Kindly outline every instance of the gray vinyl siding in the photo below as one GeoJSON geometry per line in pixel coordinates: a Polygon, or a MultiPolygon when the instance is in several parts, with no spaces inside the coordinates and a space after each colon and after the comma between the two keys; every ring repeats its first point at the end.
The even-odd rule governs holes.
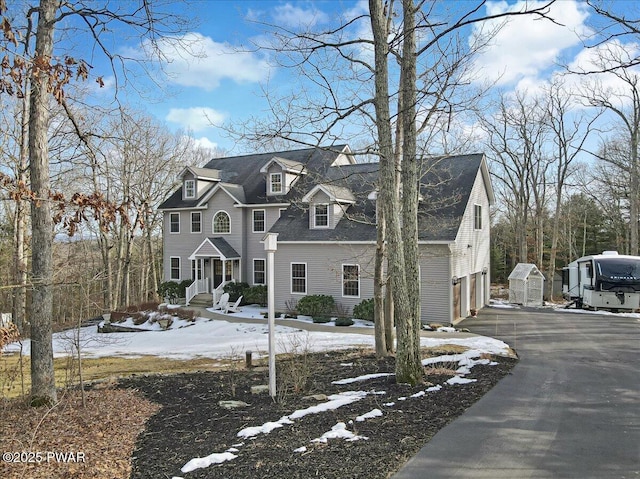
{"type": "Polygon", "coordinates": [[[451,322],[452,310],[452,289],[450,269],[450,251],[448,245],[420,245],[420,271],[421,283],[420,287],[421,307],[421,321],[428,323],[433,322],[447,324],[451,322]]]}
{"type": "Polygon", "coordinates": [[[223,238],[239,253],[243,256],[242,268],[244,264],[243,246],[245,234],[244,208],[234,208],[234,202],[225,191],[217,191],[208,202],[208,208],[200,210],[188,210],[180,211],[180,234],[169,234],[169,219],[171,211],[164,211],[163,260],[165,281],[170,277],[169,257],[176,256],[181,258],[181,280],[191,279],[191,263],[188,258],[203,241],[208,237],[218,236],[223,238]],[[230,216],[230,234],[213,234],[213,216],[222,209],[230,216]],[[191,211],[202,211],[202,233],[190,233],[191,211]]]}
{"type": "Polygon", "coordinates": [[[275,306],[278,311],[286,311],[286,302],[293,299],[298,301],[304,294],[291,294],[291,263],[306,263],[307,295],[324,294],[333,296],[335,301],[351,312],[354,306],[358,304],[363,300],[373,297],[373,254],[375,250],[374,245],[291,244],[279,243],[275,258],[275,278],[276,282],[275,301],[275,306]],[[360,266],[360,294],[359,298],[342,296],[342,264],[356,264],[360,266]]]}
{"type": "Polygon", "coordinates": [[[255,208],[242,208],[245,212],[245,231],[247,232],[244,250],[242,253],[243,281],[253,285],[253,259],[266,259],[266,253],[264,249],[264,244],[261,242],[266,233],[253,233],[253,211],[257,209],[261,210],[265,210],[265,223],[267,233],[279,217],[280,207],[259,206],[255,208]]]}

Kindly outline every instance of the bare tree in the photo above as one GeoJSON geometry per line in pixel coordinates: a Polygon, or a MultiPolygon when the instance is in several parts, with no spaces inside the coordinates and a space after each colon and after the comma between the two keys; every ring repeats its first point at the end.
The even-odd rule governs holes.
{"type": "Polygon", "coordinates": [[[555,157],[553,171],[553,178],[555,185],[555,211],[553,218],[548,276],[548,296],[553,301],[553,280],[555,273],[563,202],[566,184],[570,177],[576,170],[576,160],[584,150],[585,143],[589,137],[594,123],[598,117],[598,114],[589,118],[575,112],[574,100],[566,91],[562,82],[555,82],[550,84],[545,93],[546,99],[547,121],[551,131],[553,144],[555,148],[555,157]]]}
{"type": "MultiPolygon", "coordinates": [[[[86,79],[90,76],[87,62],[67,56],[59,61],[54,60],[54,33],[58,24],[72,17],[77,17],[87,27],[85,31],[98,50],[105,54],[115,71],[117,61],[124,59],[110,53],[103,40],[103,35],[117,25],[139,33],[141,37],[150,39],[150,47],[154,46],[159,30],[164,26],[178,22],[180,17],[168,12],[162,13],[156,7],[159,2],[140,0],[140,5],[133,3],[112,5],[113,9],[103,8],[81,0],[63,3],[59,0],[41,0],[28,9],[26,19],[29,26],[33,16],[38,18],[35,34],[35,50],[26,54],[18,53],[15,49],[17,42],[14,28],[5,16],[6,4],[0,1],[0,12],[2,16],[3,36],[2,50],[7,53],[1,65],[0,78],[0,91],[11,95],[16,94],[15,84],[21,84],[25,75],[29,77],[31,95],[29,99],[29,159],[32,230],[32,275],[33,289],[31,315],[32,353],[31,358],[32,380],[32,404],[38,405],[50,403],[56,400],[52,350],[52,262],[53,218],[52,211],[48,136],[49,102],[52,96],[68,112],[68,102],[64,92],[66,86],[75,78],[86,79]]],[[[100,85],[103,79],[97,76],[96,80],[100,85]]],[[[170,28],[163,33],[170,33],[170,28]]]]}
{"type": "Polygon", "coordinates": [[[535,257],[539,261],[541,254],[541,239],[543,230],[544,212],[546,206],[547,176],[551,160],[545,150],[548,138],[547,113],[537,98],[527,100],[524,93],[518,93],[512,100],[504,96],[500,101],[498,113],[488,118],[481,115],[480,120],[488,135],[487,146],[491,153],[493,165],[492,174],[498,184],[497,191],[506,207],[505,216],[509,219],[517,239],[518,261],[528,263],[530,254],[528,236],[533,228],[536,239],[535,257]]]}
{"type": "MultiPolygon", "coordinates": [[[[631,255],[637,255],[639,250],[639,226],[638,221],[640,217],[640,160],[639,156],[640,136],[640,76],[632,68],[611,69],[607,75],[609,80],[615,79],[615,86],[606,86],[603,80],[597,75],[593,78],[587,79],[583,88],[581,94],[588,104],[599,109],[603,109],[612,114],[618,120],[611,128],[620,127],[625,132],[628,156],[624,164],[617,164],[626,171],[628,180],[628,203],[630,222],[630,241],[629,250],[631,255]]],[[[596,63],[604,68],[625,63],[629,57],[627,51],[620,46],[598,51],[598,58],[596,63]]],[[[618,161],[619,157],[614,159],[607,156],[596,153],[597,157],[603,161],[618,161]]]]}
{"type": "MultiPolygon", "coordinates": [[[[490,35],[477,35],[472,44],[457,34],[467,27],[487,20],[532,13],[544,16],[551,2],[536,8],[487,17],[482,13],[485,2],[481,1],[456,9],[443,2],[369,0],[369,13],[345,19],[338,27],[324,31],[291,31],[280,26],[268,25],[275,32],[276,44],[269,47],[279,53],[285,66],[296,68],[307,82],[299,84],[297,91],[280,100],[269,96],[273,119],[253,123],[243,136],[254,141],[271,141],[275,138],[282,138],[301,144],[313,146],[344,140],[346,132],[362,146],[358,153],[376,154],[380,159],[377,205],[385,224],[384,232],[379,230],[377,254],[382,255],[386,245],[387,269],[383,275],[381,256],[377,260],[375,304],[380,311],[382,296],[379,286],[384,281],[391,291],[398,343],[397,380],[415,383],[421,379],[418,333],[420,325],[417,264],[417,213],[419,165],[418,136],[429,138],[434,130],[441,128],[444,119],[468,105],[460,93],[472,55],[485,45],[490,35]],[[354,34],[354,27],[363,27],[368,19],[370,32],[354,34]],[[375,124],[373,139],[370,132],[375,124]]],[[[380,355],[390,345],[378,343],[376,349],[380,355]]],[[[378,319],[377,342],[381,341],[381,321],[378,319]]]]}

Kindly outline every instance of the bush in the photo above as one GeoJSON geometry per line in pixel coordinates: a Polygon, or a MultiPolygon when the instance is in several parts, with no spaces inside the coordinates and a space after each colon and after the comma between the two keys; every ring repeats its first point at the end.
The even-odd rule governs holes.
{"type": "Polygon", "coordinates": [[[357,305],[353,309],[353,316],[356,318],[372,321],[374,320],[374,298],[364,300],[357,305]]]}
{"type": "Polygon", "coordinates": [[[335,325],[338,326],[351,326],[355,323],[354,322],[351,318],[337,317],[335,321],[335,325]]]}
{"type": "Polygon", "coordinates": [[[247,305],[246,292],[250,287],[248,283],[244,282],[232,282],[224,285],[224,292],[229,294],[229,302],[235,303],[240,296],[244,296],[242,303],[247,305]]]}
{"type": "Polygon", "coordinates": [[[333,311],[335,304],[334,297],[327,295],[309,295],[300,299],[297,304],[298,313],[301,314],[310,316],[314,318],[317,316],[329,316],[333,311]]]}
{"type": "Polygon", "coordinates": [[[158,295],[166,300],[171,304],[175,304],[177,299],[180,297],[180,286],[177,282],[171,281],[167,281],[160,284],[158,291],[158,295]]]}
{"type": "Polygon", "coordinates": [[[319,324],[325,323],[329,323],[331,320],[331,318],[327,316],[314,316],[312,319],[313,323],[321,323],[319,324]]]}
{"type": "Polygon", "coordinates": [[[249,287],[244,294],[244,304],[257,304],[263,307],[267,305],[267,286],[258,285],[258,286],[249,287]]]}
{"type": "Polygon", "coordinates": [[[179,283],[178,285],[179,289],[178,294],[179,294],[178,298],[185,298],[186,296],[186,288],[192,284],[193,280],[189,279],[188,280],[184,280],[179,283]]]}

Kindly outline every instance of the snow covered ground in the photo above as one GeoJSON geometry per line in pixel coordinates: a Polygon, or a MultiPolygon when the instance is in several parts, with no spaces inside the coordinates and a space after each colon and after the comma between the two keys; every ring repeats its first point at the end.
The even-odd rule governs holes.
{"type": "MultiPolygon", "coordinates": [[[[95,326],[86,327],[79,329],[79,339],[84,357],[105,357],[109,356],[130,357],[152,355],[174,359],[211,358],[218,359],[229,358],[230,354],[243,356],[245,351],[250,350],[259,354],[266,354],[268,346],[268,326],[266,321],[262,324],[234,323],[197,317],[196,322],[175,321],[171,329],[164,331],[160,329],[135,333],[98,333],[95,326]]],[[[358,347],[374,347],[374,337],[369,334],[339,334],[343,330],[337,327],[335,332],[326,332],[306,331],[294,326],[299,323],[295,320],[291,320],[292,327],[276,326],[275,331],[277,352],[289,352],[306,350],[313,351],[331,350],[358,347]]],[[[505,354],[509,346],[501,341],[486,337],[455,338],[446,333],[442,333],[442,338],[422,338],[422,345],[427,346],[435,346],[443,344],[457,344],[494,354],[505,354]]],[[[54,357],[68,356],[76,330],[54,333],[54,357]]],[[[5,348],[6,353],[19,351],[20,346],[14,342],[5,348]]],[[[30,342],[26,339],[23,343],[23,354],[30,355],[30,342]]],[[[121,325],[133,326],[133,322],[128,320],[121,325]]],[[[144,323],[141,328],[155,328],[144,323]]]]}
{"type": "MultiPolygon", "coordinates": [[[[266,354],[268,341],[268,327],[265,319],[264,324],[232,323],[224,320],[197,318],[195,322],[175,320],[170,329],[162,330],[152,324],[143,324],[138,327],[151,330],[135,333],[98,333],[95,326],[82,328],[78,331],[61,332],[54,335],[54,355],[58,357],[68,355],[75,334],[86,357],[104,357],[109,356],[132,357],[144,355],[153,355],[175,359],[187,359],[201,357],[227,359],[232,354],[243,355],[245,350],[251,350],[260,354],[266,354]]],[[[384,395],[385,391],[370,391],[366,384],[368,380],[378,375],[365,375],[357,377],[336,378],[338,383],[358,385],[360,389],[333,395],[313,406],[292,413],[264,424],[252,425],[237,431],[238,443],[228,450],[212,452],[209,456],[193,458],[182,467],[183,474],[218,463],[235,459],[241,453],[244,442],[258,435],[269,434],[273,429],[286,427],[310,414],[320,414],[360,400],[370,394],[384,395]]],[[[507,355],[509,347],[506,343],[489,337],[478,336],[459,338],[447,333],[440,333],[441,337],[420,338],[423,346],[440,346],[448,343],[468,347],[464,353],[431,358],[424,361],[424,366],[441,362],[448,364],[458,363],[457,376],[452,377],[444,387],[452,387],[476,380],[464,377],[475,364],[493,364],[487,359],[480,359],[483,353],[507,355]]],[[[278,352],[291,352],[306,350],[316,351],[375,346],[372,334],[342,334],[340,327],[334,332],[307,331],[294,327],[302,321],[311,321],[303,318],[299,320],[291,320],[292,327],[276,326],[275,332],[278,352]]],[[[443,387],[439,384],[409,397],[387,398],[381,409],[367,411],[354,419],[358,422],[375,420],[385,414],[385,410],[405,401],[418,399],[436,393],[443,387]]],[[[339,438],[348,441],[356,441],[369,439],[351,432],[353,421],[339,422],[328,431],[310,442],[325,442],[331,438],[339,438]]],[[[233,317],[261,318],[259,308],[247,308],[233,317]]],[[[20,346],[15,343],[4,348],[6,352],[18,351],[20,346]]],[[[22,352],[27,355],[30,351],[30,343],[25,339],[22,352]]],[[[308,447],[302,443],[294,452],[303,453],[308,447]]],[[[133,321],[127,320],[122,325],[134,327],[133,321]]]]}

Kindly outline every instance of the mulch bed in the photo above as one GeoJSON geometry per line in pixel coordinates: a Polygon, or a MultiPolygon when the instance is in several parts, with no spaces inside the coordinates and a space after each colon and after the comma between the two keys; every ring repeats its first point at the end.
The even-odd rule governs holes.
{"type": "MultiPolygon", "coordinates": [[[[394,358],[379,361],[369,352],[357,351],[305,354],[289,361],[278,359],[279,401],[275,402],[266,394],[251,394],[250,387],[269,383],[266,368],[240,369],[223,372],[202,372],[163,376],[141,376],[121,381],[121,387],[138,389],[144,396],[163,407],[147,422],[145,431],[139,436],[133,456],[132,478],[223,478],[227,479],[266,478],[353,478],[388,478],[422,447],[436,432],[461,414],[506,375],[516,363],[515,359],[500,357],[493,358],[499,365],[476,365],[466,377],[477,379],[474,383],[449,386],[414,399],[410,396],[426,389],[426,385],[412,387],[396,384],[393,376],[344,385],[334,385],[332,381],[373,373],[394,371],[394,358]],[[237,436],[238,431],[248,426],[260,426],[294,412],[324,402],[307,396],[314,394],[330,395],[346,391],[374,391],[385,391],[384,395],[369,395],[359,401],[335,410],[306,416],[269,433],[245,440],[237,436]],[[190,459],[224,452],[233,447],[239,449],[236,459],[185,473],[180,470],[190,459]],[[340,422],[346,423],[349,430],[369,439],[352,442],[333,438],[326,443],[311,443],[340,422]],[[222,400],[240,400],[249,404],[242,409],[226,410],[217,403],[222,400]],[[383,416],[359,422],[349,422],[376,408],[382,410],[383,416]],[[306,452],[293,452],[306,445],[306,452]],[[395,406],[384,406],[393,401],[395,406]]],[[[451,377],[445,371],[425,377],[432,385],[443,384],[451,377]]]]}

